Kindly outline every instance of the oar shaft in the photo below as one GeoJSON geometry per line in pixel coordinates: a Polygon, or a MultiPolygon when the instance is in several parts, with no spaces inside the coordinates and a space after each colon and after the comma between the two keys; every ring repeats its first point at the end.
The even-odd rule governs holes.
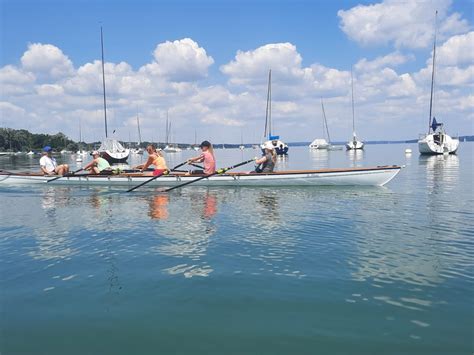
{"type": "Polygon", "coordinates": [[[202,180],[219,174],[223,174],[228,171],[232,169],[236,168],[254,161],[254,159],[252,159],[247,161],[234,165],[230,167],[220,169],[213,173],[208,175],[203,176],[198,178],[184,183],[164,190],[164,192],[168,192],[178,188],[180,188],[188,185],[202,180]]]}
{"type": "Polygon", "coordinates": [[[77,170],[72,172],[73,173],[69,173],[62,175],[59,176],[47,181],[47,183],[49,183],[57,180],[64,177],[74,176],[77,173],[83,170],[83,168],[77,170]]]}
{"type": "MultiPolygon", "coordinates": [[[[142,186],[143,186],[160,177],[166,174],[168,174],[168,172],[166,169],[165,171],[161,173],[138,185],[128,190],[127,191],[127,192],[131,192],[137,189],[142,186]]],[[[172,168],[171,171],[175,170],[184,165],[188,162],[186,161],[172,168]]]]}

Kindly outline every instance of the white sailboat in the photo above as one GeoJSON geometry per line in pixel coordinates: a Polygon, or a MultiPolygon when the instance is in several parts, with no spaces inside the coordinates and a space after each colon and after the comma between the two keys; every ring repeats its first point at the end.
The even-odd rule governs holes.
{"type": "Polygon", "coordinates": [[[438,123],[436,119],[433,115],[433,102],[435,83],[436,46],[437,18],[437,12],[436,10],[435,19],[435,30],[433,50],[432,72],[430,101],[429,120],[428,133],[425,135],[421,135],[418,141],[418,145],[420,153],[433,155],[440,154],[455,154],[459,146],[459,139],[449,136],[444,129],[443,123],[438,123]]]}
{"type": "Polygon", "coordinates": [[[79,149],[76,153],[76,162],[82,162],[84,157],[87,155],[87,151],[84,151],[82,148],[82,133],[81,124],[81,120],[79,120],[79,149]]]}
{"type": "Polygon", "coordinates": [[[133,150],[132,151],[133,154],[143,155],[144,153],[144,152],[143,148],[140,147],[142,142],[141,138],[141,134],[139,116],[137,111],[137,117],[136,117],[138,133],[138,148],[137,148],[133,150]]]}
{"type": "Polygon", "coordinates": [[[182,151],[182,149],[178,147],[178,145],[173,144],[169,142],[171,139],[171,122],[169,121],[168,112],[167,110],[166,125],[166,145],[164,149],[163,150],[168,153],[177,153],[182,151]]]}
{"type": "Polygon", "coordinates": [[[240,151],[241,150],[244,150],[245,148],[245,146],[243,142],[243,133],[241,130],[241,142],[239,146],[240,151]]]}
{"type": "Polygon", "coordinates": [[[357,136],[355,130],[355,123],[354,102],[354,92],[353,77],[353,73],[351,68],[351,81],[352,111],[353,135],[352,138],[349,142],[346,143],[346,149],[348,150],[352,150],[363,149],[365,144],[361,141],[357,139],[357,136]]]}
{"type": "Polygon", "coordinates": [[[269,71],[268,86],[267,95],[266,118],[265,122],[264,139],[268,139],[267,141],[263,142],[260,146],[263,151],[266,144],[272,144],[275,148],[277,155],[287,155],[288,151],[288,145],[282,141],[281,141],[279,136],[272,135],[272,128],[271,107],[271,68],[269,71]]]}
{"type": "Polygon", "coordinates": [[[331,148],[329,132],[325,113],[324,106],[322,98],[321,99],[322,110],[323,116],[323,135],[325,131],[327,136],[327,140],[324,138],[315,138],[309,146],[311,149],[329,149],[331,148]]]}
{"type": "Polygon", "coordinates": [[[106,97],[105,73],[104,62],[103,30],[101,26],[101,48],[102,70],[103,96],[104,117],[105,125],[105,140],[101,144],[98,150],[103,158],[107,160],[110,164],[119,163],[125,163],[129,156],[130,150],[125,148],[121,145],[119,141],[113,138],[108,138],[107,116],[106,97]]]}

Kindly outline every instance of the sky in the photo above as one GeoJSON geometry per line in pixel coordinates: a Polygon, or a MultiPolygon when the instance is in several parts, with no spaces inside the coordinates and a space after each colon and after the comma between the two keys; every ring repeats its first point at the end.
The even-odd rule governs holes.
{"type": "Polygon", "coordinates": [[[265,122],[268,70],[272,70],[273,130],[286,142],[309,141],[323,136],[321,101],[323,99],[332,140],[345,142],[352,134],[351,87],[351,67],[353,71],[356,132],[361,140],[384,140],[413,139],[426,132],[428,123],[435,13],[438,9],[436,72],[434,114],[450,134],[474,135],[474,34],[473,30],[474,4],[472,0],[373,1],[331,0],[180,1],[0,0],[0,123],[1,127],[22,128],[39,133],[55,133],[61,131],[77,141],[81,124],[84,141],[102,140],[104,136],[100,39],[100,27],[103,25],[109,128],[121,140],[137,140],[137,114],[140,118],[143,140],[164,141],[166,113],[172,122],[172,138],[174,142],[194,143],[195,131],[199,140],[234,143],[261,141],[265,122]]]}

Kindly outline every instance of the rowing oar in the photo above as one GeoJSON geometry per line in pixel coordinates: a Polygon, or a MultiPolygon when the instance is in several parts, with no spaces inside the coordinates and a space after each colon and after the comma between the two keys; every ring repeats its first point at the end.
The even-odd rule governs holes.
{"type": "Polygon", "coordinates": [[[200,165],[192,163],[187,163],[190,165],[198,168],[202,170],[204,170],[204,167],[200,165]]]}
{"type": "Polygon", "coordinates": [[[223,174],[230,170],[247,164],[255,160],[251,159],[232,166],[226,168],[222,168],[211,174],[200,177],[191,181],[186,182],[182,184],[169,188],[163,191],[164,192],[168,192],[175,189],[180,188],[185,186],[199,181],[210,177],[216,175],[223,174]]]}
{"type": "MultiPolygon", "coordinates": [[[[140,184],[128,190],[127,191],[127,192],[131,192],[140,187],[147,184],[156,179],[164,175],[165,175],[169,174],[169,170],[166,170],[161,173],[140,184]]],[[[171,169],[171,171],[173,171],[186,164],[187,164],[187,161],[183,162],[184,163],[179,164],[171,169]]]]}
{"type": "Polygon", "coordinates": [[[64,177],[74,176],[77,173],[83,170],[83,168],[81,168],[77,170],[67,174],[61,175],[52,179],[47,181],[47,183],[49,183],[53,181],[57,180],[64,177]]]}

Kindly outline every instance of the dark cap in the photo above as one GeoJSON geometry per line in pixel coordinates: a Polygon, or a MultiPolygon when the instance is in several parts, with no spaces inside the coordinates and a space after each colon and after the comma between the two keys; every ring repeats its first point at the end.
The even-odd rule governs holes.
{"type": "Polygon", "coordinates": [[[203,147],[211,147],[211,143],[208,141],[203,141],[200,145],[201,149],[203,147]]]}
{"type": "Polygon", "coordinates": [[[49,146],[45,146],[43,149],[44,152],[48,152],[52,151],[52,148],[49,146]]]}

